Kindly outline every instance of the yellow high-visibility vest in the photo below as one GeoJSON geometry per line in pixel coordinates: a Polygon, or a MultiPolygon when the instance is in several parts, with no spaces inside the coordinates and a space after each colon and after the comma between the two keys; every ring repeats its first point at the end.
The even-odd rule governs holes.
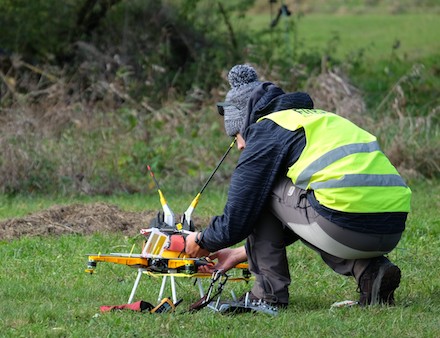
{"type": "Polygon", "coordinates": [[[263,117],[257,121],[264,119],[270,119],[285,129],[294,131],[302,127],[305,131],[306,145],[297,162],[290,167],[287,175],[295,185],[305,190],[313,190],[316,198],[320,204],[334,210],[355,213],[410,212],[410,205],[411,191],[394,167],[380,149],[376,137],[357,126],[343,117],[322,110],[312,109],[296,109],[276,112],[263,117]]]}

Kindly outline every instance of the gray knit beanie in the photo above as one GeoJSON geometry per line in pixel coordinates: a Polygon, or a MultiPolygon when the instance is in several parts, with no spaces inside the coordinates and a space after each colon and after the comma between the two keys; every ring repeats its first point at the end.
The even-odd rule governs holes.
{"type": "Polygon", "coordinates": [[[247,116],[247,103],[253,91],[260,83],[256,71],[252,66],[244,64],[245,65],[237,65],[231,68],[228,74],[228,80],[232,89],[227,93],[225,101],[222,105],[224,109],[224,121],[226,133],[230,136],[234,136],[241,131],[240,130],[247,116]]]}

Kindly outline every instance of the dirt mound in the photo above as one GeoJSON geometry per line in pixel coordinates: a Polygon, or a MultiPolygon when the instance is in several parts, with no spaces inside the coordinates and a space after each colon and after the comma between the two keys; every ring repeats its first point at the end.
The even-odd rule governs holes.
{"type": "MultiPolygon", "coordinates": [[[[132,236],[139,234],[139,229],[148,227],[153,218],[157,216],[158,211],[129,212],[125,211],[114,205],[103,203],[94,203],[92,204],[76,204],[60,206],[54,206],[46,210],[38,212],[22,218],[16,218],[0,222],[0,240],[9,240],[19,238],[23,236],[38,236],[51,235],[74,234],[88,235],[97,232],[120,232],[125,235],[132,236]]],[[[196,224],[201,224],[195,220],[196,224]]]]}

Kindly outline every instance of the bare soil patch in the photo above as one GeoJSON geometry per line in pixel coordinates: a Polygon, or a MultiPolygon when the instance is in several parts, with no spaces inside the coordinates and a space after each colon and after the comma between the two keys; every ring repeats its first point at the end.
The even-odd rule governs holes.
{"type": "MultiPolygon", "coordinates": [[[[131,212],[122,210],[117,206],[110,204],[100,202],[88,204],[56,205],[46,210],[40,211],[21,218],[15,218],[0,222],[0,240],[11,240],[27,236],[39,236],[73,234],[88,235],[99,232],[107,233],[114,232],[118,232],[128,236],[134,236],[138,234],[140,229],[148,227],[152,219],[157,217],[158,210],[153,211],[131,212]]],[[[195,219],[196,224],[203,224],[195,219]]]]}

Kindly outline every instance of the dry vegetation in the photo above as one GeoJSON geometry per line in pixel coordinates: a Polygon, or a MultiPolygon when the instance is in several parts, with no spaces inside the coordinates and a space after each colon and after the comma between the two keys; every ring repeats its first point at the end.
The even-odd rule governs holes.
{"type": "MultiPolygon", "coordinates": [[[[123,78],[117,76],[117,68],[102,78],[94,81],[91,77],[92,69],[97,64],[83,62],[81,71],[69,78],[61,70],[53,67],[31,68],[16,58],[2,76],[2,104],[0,112],[0,146],[2,150],[0,165],[0,191],[4,193],[45,192],[99,194],[110,194],[116,191],[141,192],[145,183],[142,171],[148,157],[165,177],[174,175],[175,179],[189,177],[188,173],[212,169],[224,150],[221,145],[212,148],[213,138],[223,139],[221,122],[213,112],[213,102],[221,100],[227,88],[223,86],[208,94],[200,90],[189,94],[183,102],[170,100],[155,108],[145,101],[138,102],[132,98],[123,78]],[[196,159],[191,153],[200,153],[196,159]]],[[[405,175],[435,177],[439,170],[440,151],[436,139],[426,139],[438,134],[438,107],[424,117],[411,117],[405,110],[405,94],[401,87],[407,77],[402,78],[383,99],[378,108],[389,107],[391,113],[377,121],[366,110],[363,95],[341,70],[335,68],[322,70],[319,74],[309,79],[306,89],[314,99],[316,107],[333,111],[352,120],[380,137],[385,151],[394,163],[405,175]]],[[[276,82],[277,74],[266,74],[264,69],[259,69],[262,78],[272,79],[276,82]]],[[[203,175],[192,174],[197,182],[203,181],[203,175]]]]}
{"type": "MultiPolygon", "coordinates": [[[[98,202],[99,203],[63,205],[57,205],[45,210],[34,213],[24,217],[7,220],[0,222],[0,240],[11,240],[21,238],[24,236],[47,236],[45,235],[57,236],[67,234],[89,235],[95,233],[119,233],[126,236],[137,236],[141,228],[148,228],[153,218],[157,217],[158,211],[131,212],[122,210],[117,206],[110,204],[98,202]]],[[[192,218],[196,224],[206,224],[208,220],[196,216],[192,218]]]]}

